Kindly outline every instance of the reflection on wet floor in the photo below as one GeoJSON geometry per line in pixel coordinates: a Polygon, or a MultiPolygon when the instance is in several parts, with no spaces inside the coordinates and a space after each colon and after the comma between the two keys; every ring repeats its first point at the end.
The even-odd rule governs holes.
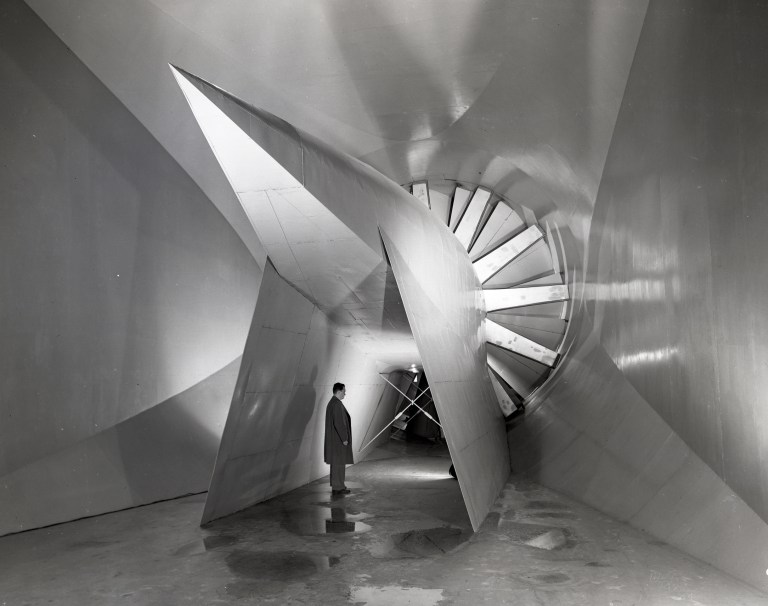
{"type": "Polygon", "coordinates": [[[368,546],[368,551],[373,557],[387,559],[418,558],[426,558],[445,555],[451,553],[471,539],[472,533],[470,529],[463,529],[452,527],[445,526],[433,528],[416,529],[390,535],[386,539],[375,542],[368,546]]]}
{"type": "Polygon", "coordinates": [[[372,516],[352,510],[348,510],[344,507],[338,506],[327,507],[318,505],[311,505],[288,509],[283,514],[283,520],[281,526],[292,533],[302,536],[329,534],[362,533],[371,530],[371,526],[360,521],[372,516]]]}
{"type": "Polygon", "coordinates": [[[303,578],[319,572],[326,571],[340,562],[340,558],[301,552],[287,552],[235,550],[226,555],[225,562],[230,570],[238,576],[254,579],[267,579],[286,582],[303,578]]]}
{"type": "Polygon", "coordinates": [[[239,598],[257,598],[261,596],[275,595],[283,592],[288,584],[303,580],[317,573],[328,571],[340,562],[340,558],[301,552],[286,552],[235,550],[226,555],[225,562],[230,571],[242,580],[227,584],[224,588],[224,594],[239,598]]]}
{"type": "Polygon", "coordinates": [[[469,539],[472,533],[456,528],[440,527],[422,530],[414,530],[393,535],[392,538],[394,547],[405,552],[420,556],[427,556],[441,555],[451,551],[469,539]]]}
{"type": "Polygon", "coordinates": [[[473,535],[457,484],[428,479],[446,467],[447,458],[433,456],[377,460],[353,466],[348,475],[357,480],[351,495],[333,499],[326,479],[200,527],[203,500],[193,497],[3,538],[0,553],[0,604],[57,604],[65,606],[228,604],[418,606],[500,604],[551,606],[592,606],[598,604],[681,604],[685,606],[754,606],[768,604],[766,596],[678,552],[659,541],[520,477],[512,478],[479,531],[473,535]]]}

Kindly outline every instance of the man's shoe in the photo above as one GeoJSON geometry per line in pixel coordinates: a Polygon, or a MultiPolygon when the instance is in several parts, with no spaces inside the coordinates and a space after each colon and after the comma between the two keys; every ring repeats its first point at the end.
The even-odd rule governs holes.
{"type": "Polygon", "coordinates": [[[345,489],[333,490],[332,489],[332,494],[334,495],[347,494],[351,493],[351,490],[347,488],[343,488],[345,489]]]}

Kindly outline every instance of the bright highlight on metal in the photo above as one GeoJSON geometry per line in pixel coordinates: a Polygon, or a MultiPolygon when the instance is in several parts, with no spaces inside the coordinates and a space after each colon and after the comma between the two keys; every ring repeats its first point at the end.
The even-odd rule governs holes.
{"type": "Polygon", "coordinates": [[[514,232],[525,226],[519,216],[515,211],[502,201],[500,201],[493,210],[490,216],[478,235],[469,252],[471,256],[478,257],[487,249],[492,248],[510,238],[514,232]]]}
{"type": "Polygon", "coordinates": [[[487,366],[494,371],[514,390],[519,393],[525,393],[527,389],[526,385],[514,371],[510,369],[508,365],[495,356],[489,351],[487,354],[487,366]]]}
{"type": "Polygon", "coordinates": [[[551,302],[566,301],[569,297],[567,285],[553,285],[551,286],[544,286],[522,287],[506,289],[485,290],[484,295],[487,312],[551,302]]]}
{"type": "Polygon", "coordinates": [[[449,227],[454,230],[463,214],[472,192],[469,190],[460,186],[457,186],[454,193],[450,215],[450,223],[449,227]]]}
{"type": "Polygon", "coordinates": [[[417,182],[412,185],[412,195],[422,202],[427,208],[431,208],[429,196],[429,192],[428,187],[426,182],[417,182]]]}
{"type": "Polygon", "coordinates": [[[507,416],[513,413],[517,407],[506,392],[493,372],[489,372],[489,376],[500,407],[504,415],[507,416]]]}
{"type": "Polygon", "coordinates": [[[498,324],[486,318],[485,322],[486,340],[488,342],[546,365],[550,367],[554,366],[557,357],[557,353],[498,324]]]}
{"type": "Polygon", "coordinates": [[[463,245],[465,249],[469,249],[473,237],[491,195],[490,191],[479,187],[475,192],[466,211],[460,220],[455,232],[456,236],[463,245]]]}
{"type": "Polygon", "coordinates": [[[485,282],[524,251],[538,241],[543,238],[543,233],[537,225],[533,225],[511,240],[480,259],[474,262],[475,270],[482,284],[485,282]]]}

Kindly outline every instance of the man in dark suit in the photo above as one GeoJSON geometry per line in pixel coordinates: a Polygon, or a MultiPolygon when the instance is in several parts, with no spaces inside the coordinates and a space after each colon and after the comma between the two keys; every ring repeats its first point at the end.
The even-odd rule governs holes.
{"type": "Polygon", "coordinates": [[[347,494],[351,491],[345,486],[345,465],[353,463],[353,455],[350,417],[342,402],[346,394],[345,385],[341,383],[334,383],[333,388],[333,396],[328,403],[326,408],[324,454],[324,461],[330,465],[330,481],[333,495],[347,494]]]}

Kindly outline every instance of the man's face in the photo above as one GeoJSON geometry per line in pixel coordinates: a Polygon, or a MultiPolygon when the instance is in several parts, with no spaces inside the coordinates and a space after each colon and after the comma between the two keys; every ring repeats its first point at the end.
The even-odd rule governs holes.
{"type": "Polygon", "coordinates": [[[340,400],[343,400],[346,394],[346,388],[340,390],[335,393],[336,397],[340,400]]]}

